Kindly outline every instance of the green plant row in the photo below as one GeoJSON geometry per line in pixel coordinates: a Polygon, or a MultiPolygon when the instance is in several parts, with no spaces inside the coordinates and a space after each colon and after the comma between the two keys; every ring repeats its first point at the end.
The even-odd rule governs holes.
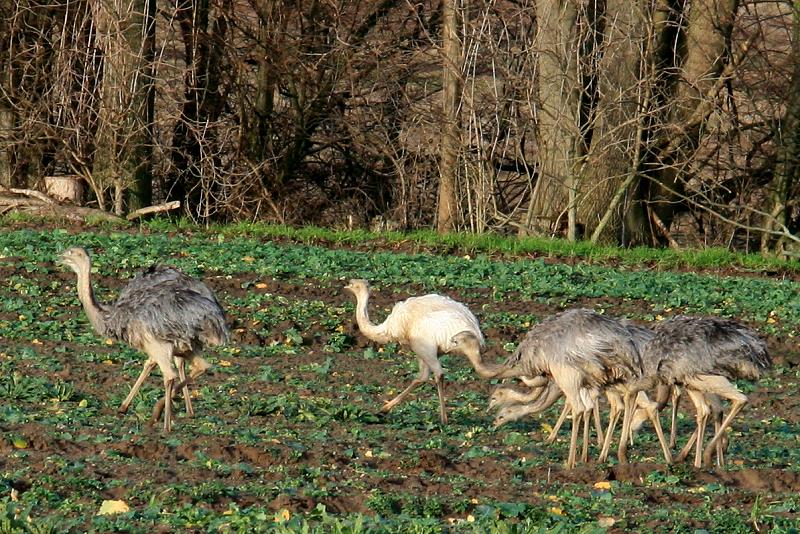
{"type": "MultiPolygon", "coordinates": [[[[756,271],[781,270],[800,272],[800,262],[762,256],[758,254],[745,254],[718,247],[704,249],[680,251],[642,247],[628,249],[612,246],[593,245],[587,241],[572,242],[562,239],[535,237],[510,237],[491,234],[454,233],[442,235],[430,230],[419,230],[408,232],[393,231],[376,233],[363,230],[344,231],[315,227],[294,228],[290,226],[259,223],[239,223],[234,225],[211,227],[211,231],[233,236],[250,236],[264,238],[286,238],[308,244],[334,245],[339,244],[355,245],[412,243],[422,248],[453,250],[471,254],[477,253],[498,254],[509,257],[525,256],[533,254],[559,258],[581,258],[593,262],[617,261],[630,266],[652,265],[661,269],[690,268],[715,268],[736,266],[756,271]]],[[[146,228],[161,231],[168,231],[175,228],[169,220],[159,219],[144,224],[146,228]]],[[[178,227],[187,230],[192,226],[179,223],[178,227]]]]}
{"type": "Polygon", "coordinates": [[[766,332],[784,331],[796,335],[800,324],[800,286],[793,280],[636,270],[591,264],[552,264],[539,259],[494,260],[486,256],[468,257],[380,252],[365,252],[306,245],[284,244],[245,237],[208,236],[169,236],[119,233],[73,235],[66,232],[41,232],[22,230],[0,234],[0,254],[14,259],[0,260],[0,264],[12,262],[27,269],[39,269],[53,261],[60,250],[69,246],[82,245],[94,249],[96,267],[102,274],[114,274],[121,270],[137,269],[157,261],[173,263],[192,273],[247,274],[296,281],[312,278],[335,286],[352,276],[382,281],[388,286],[413,284],[427,290],[490,290],[496,300],[513,298],[566,305],[585,299],[630,299],[650,302],[654,312],[708,313],[740,317],[766,332]]]}

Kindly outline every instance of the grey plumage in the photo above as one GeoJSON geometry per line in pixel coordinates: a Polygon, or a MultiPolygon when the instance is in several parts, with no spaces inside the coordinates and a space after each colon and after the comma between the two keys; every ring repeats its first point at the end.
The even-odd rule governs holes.
{"type": "MultiPolygon", "coordinates": [[[[547,441],[553,440],[569,409],[578,412],[584,423],[583,451],[582,458],[586,461],[588,448],[588,412],[593,410],[601,449],[600,457],[603,462],[608,453],[614,428],[624,405],[622,398],[627,392],[627,382],[641,377],[644,366],[639,352],[653,336],[649,329],[627,321],[599,314],[589,309],[572,309],[548,319],[532,328],[520,344],[517,350],[504,364],[530,376],[541,374],[550,376],[567,398],[567,404],[547,441]],[[611,407],[608,429],[605,433],[601,430],[597,399],[604,391],[611,407]]],[[[636,406],[652,421],[667,462],[671,464],[672,458],[657,417],[656,405],[642,392],[636,399],[636,406]]],[[[529,413],[535,413],[537,406],[531,405],[528,409],[516,408],[502,412],[499,423],[529,413]]],[[[573,462],[572,445],[568,466],[573,462]]]]}
{"type": "Polygon", "coordinates": [[[554,316],[534,326],[526,335],[513,354],[507,360],[503,366],[516,368],[521,374],[529,376],[549,374],[553,363],[581,370],[582,385],[592,387],[603,387],[611,383],[622,381],[641,375],[642,371],[641,357],[625,327],[616,320],[588,309],[571,309],[554,316]]]}
{"type": "MultiPolygon", "coordinates": [[[[772,364],[766,345],[754,331],[733,320],[711,317],[678,316],[672,319],[656,323],[653,328],[654,337],[645,346],[642,353],[643,361],[650,367],[655,366],[655,372],[646,372],[643,378],[632,386],[632,390],[642,390],[658,383],[672,387],[677,385],[686,389],[697,409],[697,424],[695,432],[679,456],[684,458],[692,444],[696,444],[695,467],[709,464],[712,452],[717,449],[718,458],[721,454],[718,447],[724,437],[725,430],[747,401],[747,397],[730,381],[740,379],[757,380],[772,364]],[[718,401],[715,396],[728,399],[731,403],[730,412],[720,424],[714,436],[703,451],[702,442],[708,415],[712,410],[709,405],[718,401]]],[[[627,422],[628,427],[623,429],[623,435],[627,437],[631,424],[627,422]]],[[[621,448],[627,445],[621,442],[621,448]]]]}
{"type": "MultiPolygon", "coordinates": [[[[636,323],[628,319],[623,318],[619,321],[624,325],[630,334],[633,342],[642,359],[643,376],[654,375],[658,372],[659,357],[652,351],[645,353],[644,349],[652,340],[655,334],[650,328],[636,323]]],[[[672,400],[672,407],[671,430],[669,447],[674,447],[676,416],[676,411],[680,396],[680,388],[676,385],[671,388],[659,383],[655,394],[656,410],[660,412],[666,405],[668,400],[672,400]]],[[[632,417],[632,430],[638,430],[642,423],[650,417],[645,407],[640,405],[636,407],[632,417]]],[[[648,404],[646,398],[644,404],[648,404]]]]}
{"type": "Polygon", "coordinates": [[[147,335],[170,342],[177,353],[192,352],[206,346],[214,346],[227,343],[229,336],[223,309],[209,288],[202,282],[188,276],[174,268],[162,265],[154,265],[134,278],[120,293],[113,305],[106,307],[107,335],[136,346],[141,345],[141,337],[147,335]]]}
{"type": "Polygon", "coordinates": [[[754,331],[733,320],[711,317],[678,316],[672,319],[656,323],[653,329],[654,337],[647,345],[642,354],[644,359],[657,362],[657,374],[667,382],[681,384],[685,377],[702,374],[710,374],[723,376],[731,380],[742,379],[757,380],[764,370],[771,368],[772,364],[766,345],[754,331]]]}
{"type": "Polygon", "coordinates": [[[620,318],[619,321],[627,330],[633,343],[641,358],[644,372],[647,372],[648,363],[644,359],[643,351],[645,346],[651,341],[655,334],[651,329],[625,318],[620,318]]]}
{"type": "Polygon", "coordinates": [[[452,338],[454,349],[466,355],[479,375],[486,378],[530,377],[548,376],[565,395],[567,404],[573,415],[573,424],[569,456],[566,464],[569,469],[575,465],[577,445],[577,424],[584,420],[584,451],[582,457],[586,460],[588,444],[588,414],[595,408],[600,391],[612,385],[640,377],[642,372],[641,358],[626,328],[616,319],[604,316],[588,309],[571,309],[554,316],[531,328],[512,355],[502,365],[483,363],[478,341],[467,333],[459,334],[452,338]]]}
{"type": "MultiPolygon", "coordinates": [[[[610,407],[609,421],[600,455],[598,460],[604,462],[609,451],[617,421],[622,411],[631,421],[636,420],[637,430],[643,421],[649,419],[652,423],[657,435],[665,460],[668,464],[672,463],[672,457],[669,446],[665,439],[657,413],[663,408],[670,397],[671,388],[659,384],[656,393],[656,402],[652,401],[644,391],[636,392],[635,399],[629,395],[630,388],[628,384],[632,379],[639,380],[643,377],[656,372],[658,362],[652,358],[646,359],[643,353],[645,347],[652,341],[654,334],[650,329],[627,319],[617,319],[627,332],[633,344],[641,359],[641,378],[630,377],[617,383],[606,389],[606,393],[610,407]]],[[[618,455],[620,462],[627,462],[625,447],[620,446],[618,455]]],[[[673,414],[678,400],[677,396],[673,395],[673,414]]],[[[670,440],[674,439],[674,423],[675,419],[673,415],[673,424],[670,440]]]]}
{"type": "Polygon", "coordinates": [[[225,323],[224,311],[210,289],[202,282],[190,277],[171,267],[156,265],[139,274],[121,290],[117,300],[112,303],[97,302],[90,280],[91,260],[85,249],[78,247],[63,251],[59,261],[73,270],[78,276],[77,288],[79,298],[95,331],[99,334],[122,341],[146,353],[148,357],[141,373],[129,394],[120,407],[120,412],[125,412],[144,381],[157,364],[164,378],[165,397],[155,406],[152,420],[157,421],[163,408],[165,414],[164,429],[170,431],[172,417],[171,400],[174,389],[182,389],[188,415],[193,413],[187,384],[196,378],[211,365],[197,353],[205,347],[223,344],[229,339],[229,331],[225,323]],[[188,362],[191,369],[189,379],[185,377],[184,362],[188,362]],[[178,372],[173,368],[173,359],[178,372]],[[180,382],[174,383],[179,376],[180,382]]]}

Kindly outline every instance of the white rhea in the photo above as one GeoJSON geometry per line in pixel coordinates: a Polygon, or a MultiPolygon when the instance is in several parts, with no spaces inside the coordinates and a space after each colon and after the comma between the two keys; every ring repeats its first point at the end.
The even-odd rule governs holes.
{"type": "Polygon", "coordinates": [[[370,293],[370,286],[366,280],[353,279],[344,287],[356,297],[355,318],[361,333],[374,342],[381,343],[396,342],[403,346],[411,349],[417,356],[419,364],[419,373],[409,386],[394,398],[383,405],[382,411],[387,412],[391,410],[407,397],[412,390],[429,379],[432,373],[436,385],[439,399],[440,420],[443,424],[447,422],[443,384],[443,370],[437,355],[449,352],[451,348],[450,339],[459,332],[469,332],[482,346],[483,338],[477,319],[465,305],[442,295],[432,294],[410,298],[395,304],[391,312],[381,324],[375,324],[370,321],[368,313],[368,304],[370,293]]]}

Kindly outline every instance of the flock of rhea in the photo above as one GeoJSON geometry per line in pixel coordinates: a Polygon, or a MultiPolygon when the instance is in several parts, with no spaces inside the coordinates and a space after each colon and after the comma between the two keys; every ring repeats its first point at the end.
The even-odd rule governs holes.
{"type": "MultiPolygon", "coordinates": [[[[496,409],[495,428],[529,414],[541,413],[564,396],[564,408],[547,441],[551,443],[568,415],[572,422],[567,468],[575,466],[581,437],[581,461],[587,462],[592,419],[594,423],[600,462],[606,461],[620,415],[622,420],[617,452],[619,461],[627,463],[627,449],[635,431],[647,420],[654,426],[666,463],[672,463],[676,437],[676,412],[682,392],[688,394],[696,413],[696,428],[676,459],[682,461],[695,449],[694,466],[710,465],[715,454],[717,465],[723,466],[727,441],[726,430],[748,400],[731,380],[756,380],[772,364],[764,343],[753,330],[729,319],[683,316],[653,323],[650,328],[585,309],[569,309],[533,326],[511,356],[503,363],[484,362],[480,353],[485,342],[477,319],[465,305],[441,295],[431,294],[399,301],[381,324],[371,323],[368,312],[370,286],[366,280],[352,280],[344,287],[356,297],[356,321],[362,334],[378,343],[396,342],[413,351],[419,360],[419,374],[402,392],[381,407],[387,413],[405,399],[413,389],[432,377],[437,387],[441,422],[447,423],[442,367],[437,356],[443,353],[459,353],[467,357],[478,375],[486,379],[519,377],[520,385],[497,385],[490,398],[489,409],[496,409]],[[670,401],[673,409],[669,442],[661,428],[659,413],[670,401]],[[608,425],[603,428],[599,409],[601,393],[609,405],[608,425]],[[714,416],[714,434],[704,447],[705,434],[709,416],[714,416]],[[731,402],[727,415],[723,411],[723,399],[731,402]]],[[[77,273],[77,294],[94,329],[102,335],[123,341],[148,355],[144,368],[119,410],[124,413],[153,368],[158,365],[163,377],[165,393],[153,409],[153,422],[159,421],[163,411],[165,432],[172,428],[172,397],[181,390],[188,415],[193,413],[188,386],[210,366],[198,353],[205,347],[225,343],[229,336],[222,307],[206,284],[167,266],[154,266],[136,276],[120,293],[114,304],[97,302],[90,281],[91,259],[83,248],[72,248],[63,252],[59,261],[77,273]]]]}

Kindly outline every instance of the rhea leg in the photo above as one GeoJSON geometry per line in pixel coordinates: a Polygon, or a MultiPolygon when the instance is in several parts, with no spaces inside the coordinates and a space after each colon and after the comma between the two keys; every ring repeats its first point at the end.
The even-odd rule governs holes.
{"type": "Polygon", "coordinates": [[[557,385],[550,383],[544,393],[532,406],[536,412],[541,412],[551,407],[557,400],[563,396],[563,394],[557,385]]]}
{"type": "MultiPolygon", "coordinates": [[[[723,419],[723,407],[720,399],[716,394],[710,393],[706,393],[703,397],[703,401],[706,407],[710,407],[711,413],[714,417],[715,429],[715,433],[719,432],[723,419]]],[[[691,450],[695,444],[697,436],[697,429],[695,428],[689,439],[677,458],[678,461],[683,461],[691,450]]],[[[727,444],[723,442],[727,439],[724,437],[716,444],[717,460],[717,465],[721,467],[725,466],[724,454],[724,450],[727,444]]]]}
{"type": "Polygon", "coordinates": [[[587,410],[582,413],[583,425],[583,444],[581,458],[581,462],[588,463],[588,447],[589,443],[590,423],[589,412],[592,410],[587,410]]]}
{"type": "Polygon", "coordinates": [[[558,432],[569,414],[570,414],[570,408],[569,403],[565,401],[562,411],[559,416],[557,420],[550,433],[544,442],[551,444],[556,440],[558,432]]]}
{"type": "Polygon", "coordinates": [[[572,423],[570,443],[570,447],[566,464],[566,469],[573,469],[576,463],[577,447],[577,443],[579,426],[582,414],[582,410],[571,408],[572,419],[572,423]]]}
{"type": "Polygon", "coordinates": [[[671,465],[672,461],[672,456],[663,432],[660,422],[659,416],[658,403],[650,400],[644,392],[639,392],[637,396],[637,405],[642,407],[647,412],[648,416],[652,423],[657,435],[666,463],[671,465]]]}
{"type": "Polygon", "coordinates": [[[624,395],[624,402],[623,421],[617,456],[620,463],[627,463],[627,449],[630,432],[634,402],[634,399],[637,393],[630,391],[624,395]]]}
{"type": "Polygon", "coordinates": [[[445,404],[444,389],[444,378],[442,374],[438,374],[440,375],[435,376],[435,380],[439,402],[439,406],[440,420],[442,424],[446,424],[448,422],[445,404]]]}
{"type": "Polygon", "coordinates": [[[186,379],[185,368],[185,359],[180,356],[175,356],[175,363],[177,368],[179,380],[185,385],[181,388],[185,403],[186,412],[188,416],[194,416],[190,393],[186,379]]]}
{"type": "Polygon", "coordinates": [[[695,457],[694,466],[698,468],[702,467],[702,456],[703,444],[705,437],[705,429],[707,425],[708,416],[708,412],[704,412],[702,415],[698,414],[697,421],[697,430],[695,440],[695,457]]]}
{"type": "Polygon", "coordinates": [[[128,395],[121,405],[118,410],[119,413],[126,413],[130,404],[138,392],[142,385],[153,369],[158,364],[149,358],[145,362],[142,371],[130,391],[128,395]]]}
{"type": "Polygon", "coordinates": [[[432,356],[429,355],[426,361],[432,372],[436,384],[439,403],[439,408],[440,422],[446,425],[448,421],[445,402],[443,370],[439,361],[435,347],[432,352],[432,356]]]}
{"type": "MultiPolygon", "coordinates": [[[[192,355],[190,362],[190,372],[188,378],[184,376],[179,383],[175,384],[172,389],[172,397],[179,390],[188,391],[188,384],[194,381],[208,369],[210,365],[205,359],[199,356],[192,355]]],[[[156,404],[153,411],[152,422],[157,422],[167,403],[165,399],[161,399],[156,404]]]]}
{"type": "Polygon", "coordinates": [[[441,365],[438,360],[437,346],[428,342],[412,342],[411,348],[417,355],[419,363],[419,372],[417,377],[412,381],[410,385],[393,399],[385,403],[382,408],[382,412],[389,412],[401,402],[418,386],[426,382],[429,378],[432,371],[437,384],[437,392],[439,396],[440,412],[440,421],[445,424],[447,419],[445,410],[443,386],[443,371],[441,365]]]}
{"type": "MultiPolygon", "coordinates": [[[[717,467],[724,467],[724,455],[722,439],[716,443],[717,463],[717,467]]],[[[723,414],[718,411],[714,411],[712,408],[712,412],[714,420],[715,434],[719,432],[723,418],[723,414]]]]}
{"type": "Polygon", "coordinates": [[[609,404],[609,421],[605,432],[600,454],[598,458],[599,463],[605,462],[609,451],[615,428],[620,416],[623,412],[623,401],[618,392],[612,389],[606,389],[606,397],[609,404]]]}
{"type": "Polygon", "coordinates": [[[677,461],[683,461],[695,445],[697,441],[700,426],[703,418],[703,414],[708,408],[706,405],[701,392],[694,391],[693,389],[686,390],[695,408],[696,416],[696,423],[695,428],[677,457],[677,461]]]}
{"type": "Polygon", "coordinates": [[[633,418],[633,409],[636,398],[639,392],[653,388],[656,384],[656,378],[652,376],[646,376],[630,382],[626,386],[626,391],[624,397],[624,410],[622,432],[618,449],[618,458],[621,463],[627,463],[627,451],[628,441],[631,431],[631,426],[633,418]]]}
{"type": "Polygon", "coordinates": [[[436,384],[439,403],[439,409],[440,421],[443,425],[447,423],[447,417],[444,390],[444,382],[443,369],[438,358],[438,347],[426,341],[424,342],[411,342],[411,348],[419,357],[421,362],[424,362],[433,375],[436,384]]]}
{"type": "MultiPolygon", "coordinates": [[[[713,393],[706,393],[706,400],[711,407],[712,414],[714,418],[715,428],[715,433],[719,432],[724,418],[724,413],[722,403],[720,397],[713,393]]],[[[723,468],[725,464],[724,453],[727,447],[727,437],[723,436],[717,444],[717,465],[723,468]]]]}
{"type": "Polygon", "coordinates": [[[172,401],[171,403],[175,378],[165,379],[164,381],[165,389],[164,401],[165,405],[164,414],[165,414],[164,421],[164,432],[171,432],[172,416],[172,401]]]}
{"type": "Polygon", "coordinates": [[[604,442],[604,434],[602,428],[602,423],[601,419],[599,402],[595,402],[593,410],[593,414],[598,443],[597,445],[600,449],[604,442]]]}
{"type": "Polygon", "coordinates": [[[706,402],[704,393],[691,387],[687,387],[687,392],[691,400],[695,407],[696,415],[696,424],[695,429],[678,456],[678,460],[681,461],[687,457],[693,446],[695,447],[695,467],[701,467],[701,458],[702,444],[704,437],[707,420],[710,409],[706,402]]]}
{"type": "Polygon", "coordinates": [[[577,451],[578,428],[584,409],[584,405],[581,399],[581,376],[579,371],[569,366],[553,366],[551,369],[553,380],[563,393],[566,399],[566,404],[569,408],[572,416],[572,425],[570,443],[570,449],[566,465],[567,469],[574,468],[577,451]]]}
{"type": "Polygon", "coordinates": [[[677,412],[682,394],[680,387],[676,385],[673,385],[670,392],[671,402],[671,418],[670,437],[669,444],[670,448],[675,448],[677,437],[677,412]]]}
{"type": "Polygon", "coordinates": [[[748,401],[747,397],[726,378],[721,376],[714,376],[704,375],[698,378],[702,382],[708,392],[716,394],[731,401],[731,407],[729,412],[722,422],[719,429],[711,440],[707,445],[703,453],[703,462],[707,465],[711,463],[711,456],[714,451],[723,438],[726,430],[730,425],[733,419],[741,410],[748,401]]]}
{"type": "Polygon", "coordinates": [[[152,361],[158,365],[163,377],[165,392],[164,398],[155,405],[153,423],[157,422],[156,411],[160,412],[158,406],[163,401],[165,408],[164,432],[170,432],[172,421],[172,412],[171,399],[173,394],[175,381],[178,377],[173,365],[172,345],[147,337],[144,342],[142,348],[152,361]]]}
{"type": "Polygon", "coordinates": [[[593,388],[591,389],[581,389],[581,399],[583,403],[583,411],[582,415],[583,423],[583,445],[581,459],[584,463],[588,462],[589,431],[590,427],[590,412],[595,412],[598,406],[599,391],[593,388]]]}
{"type": "Polygon", "coordinates": [[[417,377],[410,383],[410,385],[394,398],[387,402],[382,406],[381,411],[385,412],[389,412],[411,393],[411,391],[421,384],[425,383],[428,379],[430,375],[430,369],[422,363],[420,365],[420,370],[417,377]]]}

